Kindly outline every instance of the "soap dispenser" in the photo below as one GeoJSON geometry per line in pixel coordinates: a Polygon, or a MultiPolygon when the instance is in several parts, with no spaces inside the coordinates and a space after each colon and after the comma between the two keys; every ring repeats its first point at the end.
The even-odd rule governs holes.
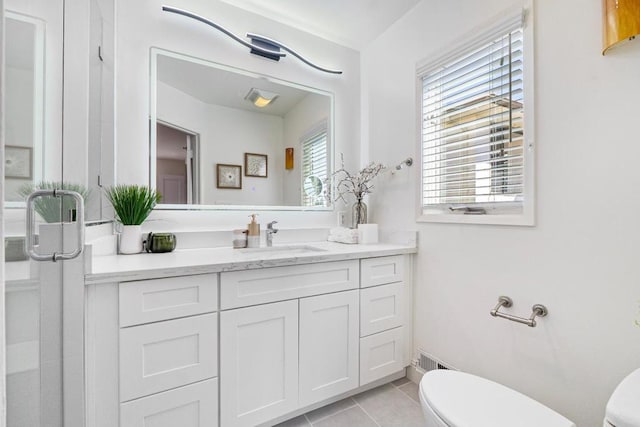
{"type": "Polygon", "coordinates": [[[247,243],[247,248],[260,248],[260,225],[256,222],[256,218],[257,214],[250,215],[252,221],[248,224],[247,243]]]}

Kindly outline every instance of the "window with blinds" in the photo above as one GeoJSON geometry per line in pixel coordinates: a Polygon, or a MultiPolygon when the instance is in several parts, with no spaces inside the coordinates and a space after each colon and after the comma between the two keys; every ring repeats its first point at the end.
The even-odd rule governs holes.
{"type": "Polygon", "coordinates": [[[322,187],[328,178],[328,150],[326,126],[305,137],[302,141],[302,200],[302,206],[327,206],[326,198],[322,191],[322,187]]]}
{"type": "Polygon", "coordinates": [[[422,200],[423,212],[480,214],[501,213],[502,208],[510,213],[521,212],[525,193],[525,175],[524,125],[526,118],[524,104],[525,87],[524,58],[524,33],[522,22],[518,20],[471,49],[449,58],[419,75],[422,85],[422,200]]]}

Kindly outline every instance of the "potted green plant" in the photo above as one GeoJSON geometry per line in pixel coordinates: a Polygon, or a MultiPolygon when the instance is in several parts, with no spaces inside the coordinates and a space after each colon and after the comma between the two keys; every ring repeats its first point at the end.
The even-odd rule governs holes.
{"type": "Polygon", "coordinates": [[[106,196],[113,207],[118,221],[122,224],[122,230],[119,240],[119,253],[124,254],[133,254],[142,252],[142,234],[141,225],[147,218],[156,205],[161,200],[161,196],[157,191],[145,186],[131,185],[118,185],[106,189],[106,196]]]}
{"type": "MultiPolygon", "coordinates": [[[[34,202],[34,209],[43,220],[47,223],[55,223],[67,220],[71,220],[66,216],[76,208],[74,199],[67,197],[39,197],[34,202]]],[[[70,190],[79,193],[85,201],[85,206],[90,197],[90,191],[84,185],[67,182],[43,181],[36,183],[27,183],[21,186],[18,192],[25,200],[32,192],[38,190],[50,190],[54,189],[61,190],[70,190]]]]}

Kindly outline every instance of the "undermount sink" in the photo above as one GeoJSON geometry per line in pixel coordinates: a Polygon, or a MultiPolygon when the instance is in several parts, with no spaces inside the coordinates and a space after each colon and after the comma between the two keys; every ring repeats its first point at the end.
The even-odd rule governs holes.
{"type": "Polygon", "coordinates": [[[278,254],[301,254],[319,252],[326,252],[326,249],[324,249],[308,245],[279,245],[277,246],[268,247],[252,248],[247,248],[239,250],[243,253],[257,254],[258,253],[271,254],[269,253],[278,254]]]}

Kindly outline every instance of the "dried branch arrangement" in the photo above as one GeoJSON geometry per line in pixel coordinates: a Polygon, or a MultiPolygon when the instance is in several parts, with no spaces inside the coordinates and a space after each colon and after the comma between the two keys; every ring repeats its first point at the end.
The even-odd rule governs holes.
{"type": "MultiPolygon", "coordinates": [[[[349,194],[353,194],[357,201],[361,201],[364,196],[371,193],[374,187],[373,180],[381,173],[387,169],[383,164],[375,162],[371,162],[357,173],[353,174],[345,169],[343,156],[341,153],[341,165],[340,169],[336,170],[332,175],[336,183],[335,188],[336,193],[334,201],[342,200],[343,202],[347,203],[345,196],[349,194]]],[[[324,188],[330,188],[328,185],[324,188]]]]}

